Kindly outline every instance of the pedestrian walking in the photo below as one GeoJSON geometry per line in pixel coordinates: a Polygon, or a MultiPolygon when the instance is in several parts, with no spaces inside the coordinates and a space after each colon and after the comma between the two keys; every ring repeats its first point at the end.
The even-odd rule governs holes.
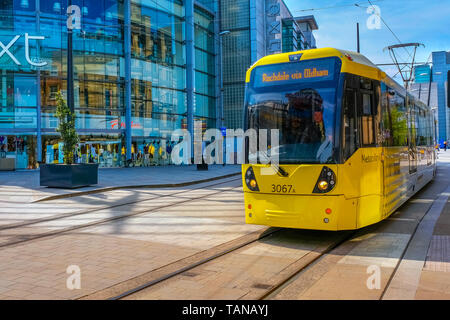
{"type": "Polygon", "coordinates": [[[447,141],[444,141],[444,151],[447,151],[447,141]]]}

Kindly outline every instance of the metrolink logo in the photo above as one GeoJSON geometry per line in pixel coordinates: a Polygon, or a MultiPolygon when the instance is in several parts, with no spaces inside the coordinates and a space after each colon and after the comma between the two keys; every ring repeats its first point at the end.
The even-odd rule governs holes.
{"type": "MultiPolygon", "coordinates": [[[[47,62],[41,62],[33,61],[30,57],[30,40],[43,40],[46,38],[43,36],[32,36],[25,32],[24,38],[25,36],[25,58],[28,63],[33,66],[40,67],[47,65],[47,62]]],[[[13,54],[10,50],[22,35],[15,35],[6,45],[0,41],[0,59],[4,54],[8,55],[11,60],[17,65],[19,66],[22,64],[18,60],[13,54]]]]}

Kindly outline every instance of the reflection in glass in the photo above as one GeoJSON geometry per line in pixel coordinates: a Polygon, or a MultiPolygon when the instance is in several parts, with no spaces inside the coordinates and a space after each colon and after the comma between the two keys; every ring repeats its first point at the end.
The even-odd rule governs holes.
{"type": "MultiPolygon", "coordinates": [[[[279,153],[280,163],[327,163],[333,161],[333,146],[335,113],[335,88],[312,87],[307,83],[306,87],[293,89],[291,85],[289,89],[283,86],[277,86],[260,89],[256,92],[250,91],[248,99],[248,128],[255,129],[279,129],[280,135],[279,150],[271,150],[279,153]]],[[[257,155],[249,155],[250,159],[257,155]]]]}

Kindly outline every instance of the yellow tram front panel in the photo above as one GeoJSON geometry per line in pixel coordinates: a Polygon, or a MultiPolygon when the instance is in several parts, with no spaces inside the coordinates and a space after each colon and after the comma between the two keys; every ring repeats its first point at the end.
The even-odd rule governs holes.
{"type": "Polygon", "coordinates": [[[365,148],[357,150],[353,156],[344,164],[316,164],[294,165],[281,165],[282,169],[287,173],[288,177],[282,177],[274,171],[273,175],[261,174],[261,169],[270,167],[266,165],[242,165],[243,181],[245,196],[245,205],[246,223],[291,228],[330,230],[346,230],[360,228],[382,220],[382,148],[365,148]],[[336,175],[336,184],[333,190],[325,194],[312,193],[324,166],[332,170],[336,175]],[[246,186],[245,174],[250,167],[252,167],[259,191],[252,191],[246,186]]]}
{"type": "Polygon", "coordinates": [[[324,230],[347,230],[356,228],[356,215],[358,202],[357,199],[347,199],[343,196],[327,196],[325,202],[323,196],[309,196],[305,195],[293,196],[254,193],[250,193],[245,196],[246,212],[246,223],[279,227],[324,230]],[[326,209],[332,209],[331,214],[326,213],[326,209]]]}

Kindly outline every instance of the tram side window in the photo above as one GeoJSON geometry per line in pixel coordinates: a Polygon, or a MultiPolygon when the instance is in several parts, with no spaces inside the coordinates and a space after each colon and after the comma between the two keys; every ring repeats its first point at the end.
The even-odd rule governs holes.
{"type": "Polygon", "coordinates": [[[426,118],[426,113],[425,111],[420,109],[416,106],[416,107],[418,111],[417,115],[418,115],[417,121],[418,123],[417,145],[420,146],[425,146],[427,145],[428,137],[428,130],[426,118]]]}
{"type": "Polygon", "coordinates": [[[344,160],[347,160],[356,151],[357,147],[357,133],[356,110],[356,92],[352,90],[346,90],[343,103],[344,108],[343,127],[343,131],[344,137],[343,142],[344,160]]]}
{"type": "Polygon", "coordinates": [[[362,96],[362,125],[361,123],[362,129],[362,141],[363,145],[375,145],[374,122],[373,109],[372,100],[372,96],[367,93],[363,93],[362,96]]]}
{"type": "Polygon", "coordinates": [[[386,147],[393,146],[393,137],[392,133],[393,131],[392,127],[390,111],[389,102],[389,92],[385,84],[381,82],[381,105],[382,115],[381,119],[382,125],[381,131],[382,129],[383,145],[386,147]]]}
{"type": "Polygon", "coordinates": [[[433,112],[427,112],[427,116],[428,132],[429,139],[428,142],[429,145],[433,145],[434,143],[434,127],[433,112]]]}
{"type": "Polygon", "coordinates": [[[392,132],[391,133],[393,146],[408,146],[408,127],[406,113],[405,102],[405,98],[401,96],[391,89],[390,90],[388,87],[390,116],[392,128],[392,132]]]}
{"type": "Polygon", "coordinates": [[[413,146],[417,146],[418,144],[418,116],[418,110],[411,100],[411,98],[407,98],[409,99],[409,103],[408,107],[409,111],[409,124],[410,136],[411,142],[409,143],[413,146]]]}

